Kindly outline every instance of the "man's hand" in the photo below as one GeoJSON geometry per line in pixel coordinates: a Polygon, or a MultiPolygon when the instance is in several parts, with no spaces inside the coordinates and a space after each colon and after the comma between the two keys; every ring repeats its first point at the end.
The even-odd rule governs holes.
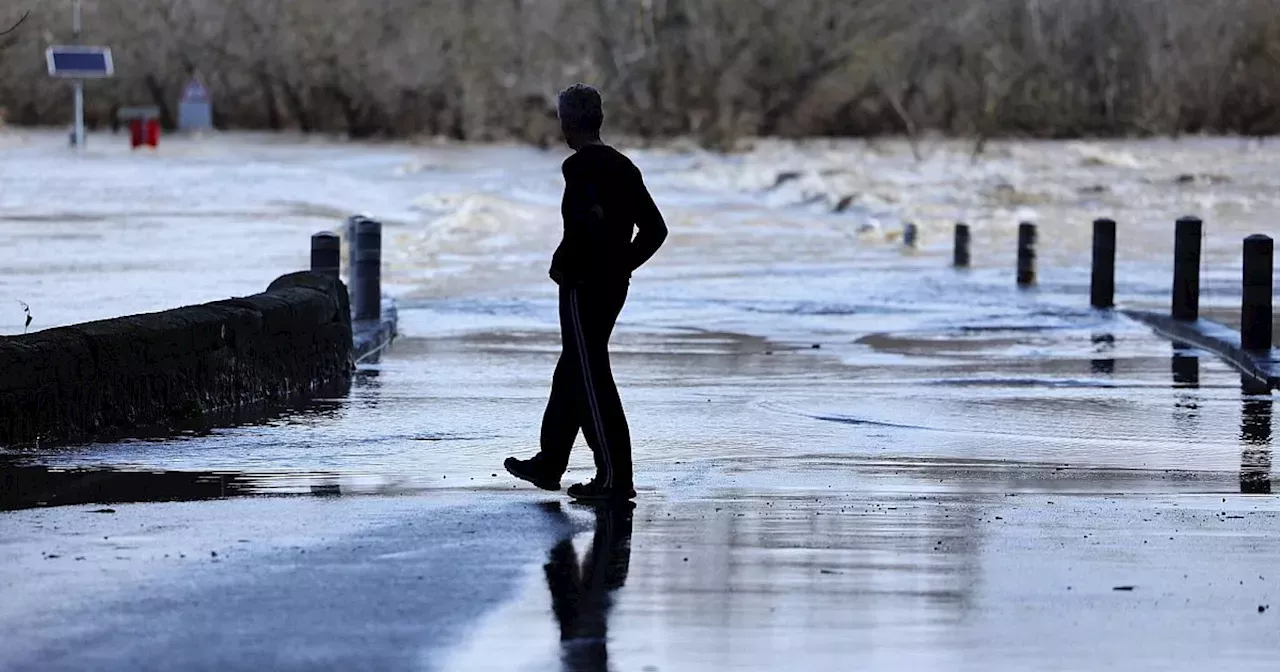
{"type": "Polygon", "coordinates": [[[564,277],[562,273],[558,268],[552,267],[549,272],[549,276],[556,284],[561,285],[565,284],[564,277]]]}

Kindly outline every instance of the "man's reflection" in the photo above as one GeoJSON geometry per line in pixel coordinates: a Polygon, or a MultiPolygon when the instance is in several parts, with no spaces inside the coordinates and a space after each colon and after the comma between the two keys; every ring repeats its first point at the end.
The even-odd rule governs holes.
{"type": "Polygon", "coordinates": [[[580,564],[570,539],[561,540],[550,552],[549,559],[544,569],[552,600],[552,607],[560,627],[562,668],[569,672],[602,672],[607,670],[607,619],[614,591],[622,587],[628,575],[634,503],[624,502],[602,503],[593,507],[596,523],[591,547],[580,564]]]}
{"type": "Polygon", "coordinates": [[[1241,420],[1241,439],[1243,446],[1241,460],[1240,483],[1241,492],[1245,494],[1271,494],[1271,478],[1272,399],[1269,388],[1259,386],[1250,379],[1243,379],[1243,404],[1241,420]]]}

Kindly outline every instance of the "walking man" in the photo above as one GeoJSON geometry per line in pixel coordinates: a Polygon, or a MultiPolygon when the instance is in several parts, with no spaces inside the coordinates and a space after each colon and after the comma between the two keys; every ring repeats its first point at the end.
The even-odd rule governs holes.
{"type": "Polygon", "coordinates": [[[504,465],[511,474],[546,490],[557,491],[580,428],[594,454],[596,476],[589,482],[570,486],[568,494],[579,501],[634,498],[630,433],[609,364],[608,342],[627,295],[631,273],[653,256],[667,236],[666,224],[643,183],[641,173],[627,157],[601,141],[600,131],[603,121],[602,101],[597,89],[578,83],[558,95],[558,114],[565,140],[574,153],[561,165],[566,187],[562,198],[563,238],[552,259],[550,276],[559,286],[559,309],[562,349],[542,423],[539,453],[527,460],[508,458],[504,465]]]}

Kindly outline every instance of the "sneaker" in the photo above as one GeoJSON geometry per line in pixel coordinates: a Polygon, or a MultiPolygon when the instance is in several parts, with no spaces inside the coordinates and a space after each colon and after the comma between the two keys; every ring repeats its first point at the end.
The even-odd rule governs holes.
{"type": "Polygon", "coordinates": [[[583,501],[629,500],[636,498],[636,491],[631,487],[624,488],[612,487],[606,487],[600,484],[595,479],[586,483],[576,484],[569,487],[567,492],[570,497],[576,500],[583,501]]]}
{"type": "Polygon", "coordinates": [[[554,491],[559,491],[561,487],[559,479],[548,475],[536,456],[528,460],[522,460],[512,457],[507,458],[504,462],[504,466],[509,473],[517,478],[528,482],[543,490],[554,491]]]}

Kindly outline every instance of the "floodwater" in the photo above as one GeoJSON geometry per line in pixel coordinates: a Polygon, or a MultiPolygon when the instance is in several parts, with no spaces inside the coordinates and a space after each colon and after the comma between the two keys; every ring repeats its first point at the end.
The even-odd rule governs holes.
{"type": "MultiPolygon", "coordinates": [[[[1249,668],[1271,644],[1252,610],[1270,595],[1257,570],[1280,555],[1270,489],[1272,400],[1243,393],[1239,374],[1205,353],[1177,349],[1132,321],[1087,309],[1090,221],[1106,215],[1119,221],[1118,299],[1130,308],[1168,305],[1174,219],[1189,213],[1206,218],[1203,304],[1225,310],[1237,303],[1241,237],[1272,229],[1280,203],[1280,149],[1237,139],[994,143],[976,163],[961,143],[929,143],[922,163],[899,141],[762,141],[734,156],[675,146],[631,149],[672,228],[667,245],[637,276],[613,342],[614,364],[635,439],[638,491],[626,584],[610,588],[609,660],[615,669],[778,669],[799,656],[815,669],[857,659],[871,669],[976,669],[991,660],[1011,669],[1097,669],[1113,662],[1249,668]],[[1013,287],[1014,237],[1022,219],[1040,223],[1040,286],[1027,292],[1013,287]],[[974,269],[949,269],[951,225],[960,219],[974,226],[974,269]],[[922,229],[917,250],[900,244],[906,220],[922,229]],[[1139,583],[1138,601],[1118,602],[1114,586],[1139,583]],[[1183,596],[1194,608],[1160,610],[1183,596]],[[1070,651],[1076,663],[1043,664],[1070,651]],[[1128,631],[1130,648],[1106,637],[1128,631]],[[1216,628],[1196,628],[1226,611],[1216,628]]],[[[559,153],[507,146],[363,144],[252,135],[162,141],[160,152],[129,153],[120,137],[94,136],[87,154],[70,157],[53,134],[10,131],[0,136],[0,333],[21,333],[26,302],[38,328],[258,292],[277,275],[306,265],[308,236],[362,210],[384,220],[385,287],[399,299],[402,336],[380,363],[361,369],[351,393],[234,427],[98,445],[12,450],[0,456],[15,481],[48,485],[9,493],[0,506],[210,499],[249,494],[421,497],[511,502],[537,497],[502,473],[501,458],[532,453],[558,342],[554,289],[544,272],[558,235],[559,153]]],[[[568,669],[604,669],[597,654],[558,647],[542,549],[538,549],[518,584],[426,666],[443,669],[539,669],[558,659],[568,669]],[[533,648],[492,659],[513,637],[533,648]]],[[[603,522],[576,511],[578,551],[593,545],[603,522]]],[[[585,446],[575,455],[568,481],[590,476],[585,446]]]]}
{"type": "MultiPolygon", "coordinates": [[[[1204,371],[1194,384],[1173,383],[1173,348],[1125,319],[1087,310],[1089,221],[1105,214],[1121,222],[1117,296],[1125,307],[1167,303],[1173,219],[1190,212],[1206,218],[1205,305],[1228,307],[1238,300],[1239,238],[1265,228],[1280,205],[1280,150],[1234,138],[1128,142],[995,144],[975,163],[961,143],[928,143],[921,163],[898,141],[762,141],[741,154],[723,155],[676,147],[631,150],[670,221],[672,237],[654,262],[638,273],[615,343],[616,366],[629,402],[652,410],[633,413],[642,461],[651,442],[655,459],[777,458],[834,452],[860,458],[960,459],[1202,471],[1231,467],[1241,407],[1238,380],[1214,359],[1193,359],[1204,371]],[[1013,239],[1020,219],[1040,222],[1041,285],[1029,293],[1012,287],[1013,239]],[[948,268],[951,224],[960,219],[975,227],[974,269],[962,273],[948,268]],[[904,220],[922,227],[921,248],[907,251],[899,240],[904,220]]],[[[339,227],[344,213],[365,211],[384,219],[388,287],[401,301],[403,338],[382,364],[363,371],[351,396],[240,428],[166,442],[134,441],[32,454],[59,464],[134,465],[171,469],[333,473],[362,482],[434,487],[447,476],[478,480],[499,455],[528,448],[557,348],[554,295],[544,267],[558,236],[559,153],[504,146],[358,144],[262,135],[167,140],[159,152],[130,152],[119,136],[94,136],[85,155],[70,156],[54,134],[12,131],[0,136],[0,243],[6,251],[0,275],[0,330],[20,334],[28,304],[35,329],[261,291],[277,275],[306,265],[308,234],[339,227]]]]}

